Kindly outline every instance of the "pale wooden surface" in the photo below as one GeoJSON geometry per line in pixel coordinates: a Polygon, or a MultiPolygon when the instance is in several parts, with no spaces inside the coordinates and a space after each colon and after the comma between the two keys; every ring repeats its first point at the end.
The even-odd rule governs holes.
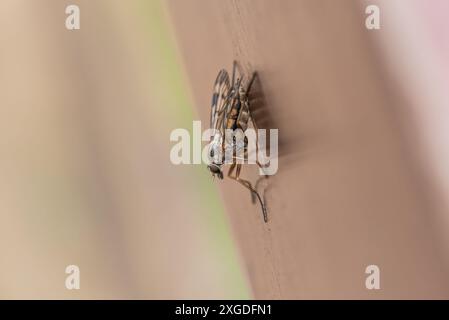
{"type": "MultiPolygon", "coordinates": [[[[368,34],[364,27],[364,10],[357,2],[317,1],[295,1],[245,0],[239,1],[171,0],[169,9],[201,120],[208,123],[211,88],[217,72],[222,67],[230,68],[233,59],[237,59],[248,73],[254,70],[259,72],[267,109],[260,116],[270,121],[263,121],[279,129],[281,142],[279,173],[270,179],[266,193],[270,222],[264,225],[258,206],[251,205],[248,193],[240,186],[229,180],[219,183],[255,298],[449,298],[449,284],[440,244],[434,233],[432,222],[436,204],[431,202],[424,180],[404,139],[404,134],[412,135],[402,123],[404,106],[382,67],[382,59],[377,53],[374,42],[382,33],[368,34]],[[381,291],[365,290],[365,266],[377,264],[381,270],[381,291]]],[[[247,176],[254,182],[257,177],[253,168],[247,176]]]]}

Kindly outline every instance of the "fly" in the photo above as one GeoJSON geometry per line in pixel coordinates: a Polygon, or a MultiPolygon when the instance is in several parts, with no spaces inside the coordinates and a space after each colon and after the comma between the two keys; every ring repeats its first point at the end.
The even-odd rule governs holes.
{"type": "MultiPolygon", "coordinates": [[[[247,139],[240,140],[240,145],[233,140],[227,142],[225,131],[232,130],[232,132],[239,129],[245,132],[251,122],[258,138],[257,130],[257,126],[251,112],[248,96],[257,73],[253,73],[251,79],[246,87],[243,85],[242,78],[236,78],[236,63],[234,60],[231,80],[227,71],[223,69],[219,71],[214,85],[212,98],[210,120],[210,126],[215,132],[209,145],[209,153],[211,161],[207,169],[215,176],[223,180],[223,172],[222,167],[224,163],[223,158],[216,159],[217,154],[225,155],[227,148],[232,148],[232,159],[227,175],[231,179],[235,180],[249,190],[253,196],[257,198],[261,206],[264,222],[268,221],[266,206],[260,195],[249,181],[240,178],[242,163],[237,163],[238,157],[236,156],[237,150],[243,148],[244,158],[248,156],[248,143],[247,139]]],[[[258,160],[256,162],[260,168],[264,167],[258,160]]],[[[256,150],[258,147],[258,141],[256,137],[256,150]]]]}

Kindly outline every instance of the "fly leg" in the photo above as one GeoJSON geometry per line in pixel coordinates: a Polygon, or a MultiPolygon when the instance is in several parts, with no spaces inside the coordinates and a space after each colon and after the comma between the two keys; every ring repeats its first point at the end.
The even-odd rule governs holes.
{"type": "Polygon", "coordinates": [[[251,191],[252,194],[256,195],[260,203],[262,210],[264,221],[264,222],[268,222],[267,211],[264,203],[258,192],[254,189],[249,181],[240,178],[240,174],[242,166],[242,164],[239,164],[233,163],[230,168],[228,172],[228,177],[238,182],[251,191]],[[235,168],[236,172],[235,176],[231,176],[235,168]]]}
{"type": "MultiPolygon", "coordinates": [[[[234,163],[239,163],[236,161],[242,161],[244,162],[247,158],[248,160],[248,151],[245,145],[245,149],[243,157],[239,157],[235,155],[234,154],[233,159],[234,163]]],[[[268,176],[264,175],[264,177],[260,177],[256,182],[253,189],[258,190],[258,186],[260,182],[263,178],[268,178],[268,176]]],[[[252,203],[256,203],[256,194],[250,188],[250,192],[252,203]]]]}
{"type": "MultiPolygon", "coordinates": [[[[258,166],[262,171],[264,175],[264,176],[259,178],[256,182],[254,186],[254,189],[258,190],[259,185],[263,180],[268,179],[268,175],[266,174],[265,170],[269,165],[269,163],[265,164],[266,165],[261,164],[258,158],[259,152],[259,136],[258,127],[252,114],[249,106],[249,102],[247,101],[244,105],[247,111],[248,117],[251,122],[256,134],[256,163],[258,166]]],[[[247,88],[247,95],[252,85],[257,75],[256,71],[253,75],[251,80],[247,88]]],[[[252,192],[251,194],[253,203],[256,201],[255,196],[252,192]]],[[[245,150],[245,154],[247,154],[248,150],[245,150]]]]}
{"type": "Polygon", "coordinates": [[[253,72],[252,76],[249,83],[248,84],[247,88],[246,89],[246,94],[248,95],[255,80],[258,76],[257,72],[253,72]]]}
{"type": "Polygon", "coordinates": [[[231,82],[231,91],[233,95],[238,95],[244,79],[240,65],[238,64],[236,60],[233,61],[233,66],[231,82]]]}
{"type": "MultiPolygon", "coordinates": [[[[261,164],[258,158],[259,152],[259,136],[258,127],[250,110],[248,100],[243,103],[244,112],[242,111],[240,115],[245,114],[247,114],[247,120],[245,120],[246,123],[250,121],[251,121],[253,128],[255,132],[256,159],[256,163],[263,172],[266,178],[268,178],[268,176],[265,172],[265,168],[269,167],[269,163],[265,164],[266,165],[261,164]]],[[[247,150],[245,144],[245,157],[247,157],[247,153],[250,152],[254,152],[254,150],[247,150]]]]}
{"type": "Polygon", "coordinates": [[[232,80],[231,83],[231,88],[233,88],[235,83],[235,77],[237,65],[237,61],[235,59],[233,62],[232,80]]]}
{"type": "Polygon", "coordinates": [[[252,124],[256,134],[256,162],[259,167],[260,168],[261,168],[264,173],[265,177],[268,178],[268,175],[266,174],[264,169],[268,167],[269,167],[269,163],[265,164],[261,164],[258,158],[259,152],[259,136],[258,127],[250,110],[248,104],[247,106],[249,117],[249,118],[252,124]]]}
{"type": "Polygon", "coordinates": [[[252,124],[256,134],[256,162],[260,169],[261,168],[264,173],[266,178],[268,178],[268,177],[265,173],[264,168],[268,167],[270,165],[268,164],[262,165],[257,157],[259,154],[259,140],[258,127],[251,112],[248,99],[249,93],[255,80],[258,76],[258,72],[253,72],[253,74],[247,86],[245,94],[246,96],[245,102],[243,103],[243,107],[248,115],[248,119],[245,121],[251,121],[252,124]]]}

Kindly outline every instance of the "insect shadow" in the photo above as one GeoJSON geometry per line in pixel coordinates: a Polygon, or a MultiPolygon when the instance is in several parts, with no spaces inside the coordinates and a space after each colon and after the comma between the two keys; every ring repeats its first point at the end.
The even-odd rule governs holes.
{"type": "MultiPolygon", "coordinates": [[[[248,97],[252,116],[254,121],[259,129],[265,129],[267,133],[264,153],[269,156],[270,144],[270,129],[279,129],[272,115],[267,103],[259,73],[256,71],[251,73],[251,76],[245,78],[249,79],[248,84],[248,97]]],[[[269,175],[261,175],[256,181],[254,185],[255,190],[259,191],[263,186],[263,192],[261,192],[265,205],[267,205],[266,195],[265,194],[269,187],[269,175]]],[[[243,75],[242,69],[239,63],[235,62],[239,74],[243,75]]],[[[257,199],[255,194],[251,192],[252,203],[256,203],[257,199]]]]}
{"type": "MultiPolygon", "coordinates": [[[[270,137],[270,129],[276,129],[281,130],[280,125],[276,119],[276,108],[267,99],[260,73],[257,71],[252,73],[251,84],[251,90],[249,90],[248,95],[252,115],[259,129],[266,129],[267,137],[265,148],[265,154],[271,156],[269,153],[271,140],[270,137]]],[[[281,133],[278,136],[278,159],[287,158],[292,158],[287,156],[295,154],[295,150],[299,150],[299,139],[291,139],[281,133]]],[[[255,181],[254,188],[261,191],[261,194],[267,206],[269,205],[266,198],[266,193],[271,189],[270,176],[261,176],[255,181]]],[[[255,195],[251,192],[251,196],[253,203],[257,202],[255,195]]],[[[239,72],[241,72],[241,67],[237,64],[239,72]]]]}

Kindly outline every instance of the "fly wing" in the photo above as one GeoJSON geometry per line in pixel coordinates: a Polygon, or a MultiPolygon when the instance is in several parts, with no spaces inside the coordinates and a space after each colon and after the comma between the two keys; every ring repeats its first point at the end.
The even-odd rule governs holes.
{"type": "Polygon", "coordinates": [[[224,128],[224,119],[226,115],[226,111],[225,111],[228,99],[229,99],[230,88],[229,77],[227,70],[222,69],[218,74],[214,84],[212,99],[211,107],[210,124],[210,128],[220,130],[224,128]]]}

